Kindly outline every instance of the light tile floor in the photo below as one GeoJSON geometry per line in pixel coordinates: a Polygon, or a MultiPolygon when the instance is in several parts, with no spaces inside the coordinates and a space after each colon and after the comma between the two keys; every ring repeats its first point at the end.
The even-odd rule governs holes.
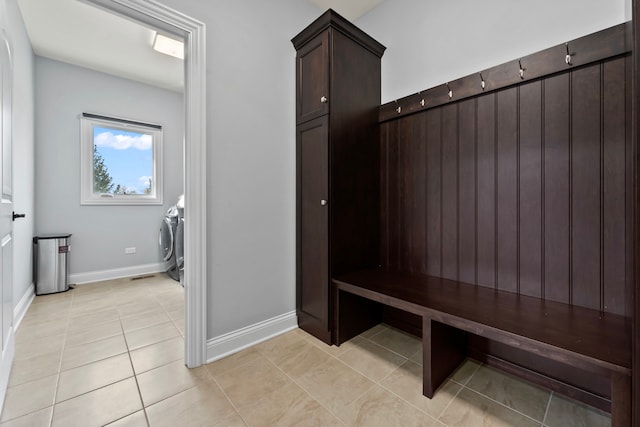
{"type": "Polygon", "coordinates": [[[302,331],[295,330],[200,368],[189,370],[183,364],[184,301],[182,288],[163,274],[140,280],[125,279],[80,286],[67,293],[37,297],[19,328],[16,338],[16,355],[0,426],[276,426],[500,426],[595,427],[611,425],[608,415],[472,361],[468,360],[452,375],[431,401],[421,395],[421,344],[418,339],[384,325],[379,325],[339,347],[329,347],[302,331]]]}

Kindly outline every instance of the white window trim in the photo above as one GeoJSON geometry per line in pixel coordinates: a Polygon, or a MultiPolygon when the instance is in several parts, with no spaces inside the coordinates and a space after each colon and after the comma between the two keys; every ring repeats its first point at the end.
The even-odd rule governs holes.
{"type": "Polygon", "coordinates": [[[162,127],[158,125],[152,125],[125,119],[114,118],[85,113],[80,116],[81,128],[80,146],[81,168],[81,205],[163,205],[163,158],[162,127]],[[93,148],[94,144],[93,133],[94,126],[106,127],[129,132],[151,133],[153,137],[153,163],[152,182],[155,183],[152,194],[116,195],[98,195],[93,192],[93,148]]]}

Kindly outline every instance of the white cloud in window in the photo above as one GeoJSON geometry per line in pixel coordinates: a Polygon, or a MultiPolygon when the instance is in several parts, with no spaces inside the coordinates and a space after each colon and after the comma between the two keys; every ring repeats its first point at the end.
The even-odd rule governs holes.
{"type": "Polygon", "coordinates": [[[138,178],[139,184],[147,186],[152,178],[151,176],[142,176],[138,178]]]}
{"type": "Polygon", "coordinates": [[[111,132],[102,132],[94,137],[94,143],[99,147],[109,147],[118,150],[125,150],[133,147],[139,150],[150,150],[152,147],[152,136],[147,134],[141,134],[136,136],[120,134],[114,134],[111,132]]]}

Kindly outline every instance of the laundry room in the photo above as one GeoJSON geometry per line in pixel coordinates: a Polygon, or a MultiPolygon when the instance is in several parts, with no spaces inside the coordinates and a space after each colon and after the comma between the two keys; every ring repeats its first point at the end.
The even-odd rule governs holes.
{"type": "MultiPolygon", "coordinates": [[[[166,89],[40,56],[35,56],[35,126],[36,214],[37,234],[63,232],[72,234],[69,279],[73,285],[123,277],[139,276],[166,271],[165,254],[159,244],[160,229],[169,208],[176,205],[183,190],[183,98],[180,88],[166,89]],[[96,204],[91,200],[81,200],[81,161],[81,121],[86,119],[83,114],[99,118],[115,119],[114,127],[140,124],[143,134],[146,125],[156,126],[162,146],[155,144],[155,153],[142,154],[155,161],[152,170],[135,170],[138,165],[131,165],[123,160],[124,167],[134,170],[121,172],[124,180],[125,172],[136,173],[147,180],[138,188],[133,184],[121,182],[113,171],[111,193],[125,193],[106,195],[96,204]],[[142,195],[158,184],[164,188],[153,188],[160,196],[148,204],[142,195]]],[[[123,153],[122,135],[114,135],[115,152],[123,153]]],[[[94,142],[96,154],[106,156],[109,143],[100,146],[94,142]]],[[[92,158],[85,155],[82,162],[90,164],[92,158]]],[[[142,152],[134,147],[131,151],[138,155],[142,152]]]]}

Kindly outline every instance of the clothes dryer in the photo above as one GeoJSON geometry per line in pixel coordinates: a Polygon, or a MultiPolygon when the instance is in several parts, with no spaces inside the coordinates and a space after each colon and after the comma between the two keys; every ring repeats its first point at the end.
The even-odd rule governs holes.
{"type": "Polygon", "coordinates": [[[173,280],[179,280],[180,277],[176,260],[175,241],[178,222],[178,211],[175,205],[167,210],[167,211],[161,225],[159,237],[159,243],[164,261],[166,265],[166,272],[173,280]]]}
{"type": "Polygon", "coordinates": [[[178,271],[180,284],[184,287],[184,195],[181,195],[176,205],[178,216],[174,244],[174,248],[176,260],[176,267],[178,271]]]}

